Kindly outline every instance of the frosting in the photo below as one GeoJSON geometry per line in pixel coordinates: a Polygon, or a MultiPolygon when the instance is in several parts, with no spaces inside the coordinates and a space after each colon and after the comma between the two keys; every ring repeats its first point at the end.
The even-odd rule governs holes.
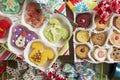
{"type": "Polygon", "coordinates": [[[112,36],[111,34],[110,40],[111,44],[116,46],[120,46],[120,33],[113,31],[112,36]]]}
{"type": "Polygon", "coordinates": [[[20,49],[24,49],[28,42],[35,39],[38,39],[38,37],[34,32],[30,31],[26,28],[22,26],[18,25],[20,26],[14,26],[16,27],[12,28],[12,36],[11,41],[12,45],[18,47],[20,49]]]}
{"type": "Polygon", "coordinates": [[[43,23],[44,19],[42,11],[39,4],[37,3],[30,2],[32,3],[28,3],[26,8],[25,19],[26,23],[31,25],[32,27],[36,28],[40,27],[43,23]]]}
{"type": "Polygon", "coordinates": [[[88,13],[84,13],[82,14],[78,14],[76,18],[76,22],[80,28],[81,27],[85,28],[88,27],[90,25],[92,20],[91,21],[92,18],[90,14],[88,13]]]}
{"type": "Polygon", "coordinates": [[[100,61],[100,62],[105,60],[107,56],[107,50],[103,48],[96,48],[93,54],[94,58],[98,61],[100,61]]]}
{"type": "Polygon", "coordinates": [[[101,22],[101,18],[98,16],[96,16],[95,19],[96,26],[96,30],[101,31],[108,27],[109,23],[109,20],[105,22],[101,22]]]}
{"type": "Polygon", "coordinates": [[[47,61],[53,59],[54,57],[54,53],[52,49],[48,48],[47,48],[40,42],[33,42],[31,46],[32,48],[32,50],[29,56],[29,59],[34,63],[40,66],[44,65],[47,61]]]}
{"type": "Polygon", "coordinates": [[[89,38],[89,32],[87,31],[78,31],[76,35],[76,39],[80,42],[88,42],[89,38]]]}
{"type": "Polygon", "coordinates": [[[20,9],[19,0],[2,0],[2,11],[6,13],[18,13],[20,9]]]}
{"type": "Polygon", "coordinates": [[[50,19],[50,22],[49,22],[47,27],[45,28],[43,33],[46,38],[51,42],[53,43],[57,42],[61,40],[65,40],[69,37],[69,33],[66,29],[61,27],[59,20],[58,20],[54,18],[50,19]]]}
{"type": "Polygon", "coordinates": [[[4,38],[5,37],[7,32],[11,25],[11,22],[10,21],[6,19],[2,19],[1,21],[0,19],[0,38],[4,38]]]}

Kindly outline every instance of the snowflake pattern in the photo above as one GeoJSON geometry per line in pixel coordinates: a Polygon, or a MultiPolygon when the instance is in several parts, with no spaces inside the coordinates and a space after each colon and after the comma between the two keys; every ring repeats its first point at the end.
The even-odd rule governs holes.
{"type": "Polygon", "coordinates": [[[75,6],[76,12],[85,12],[89,11],[89,9],[85,3],[83,2],[79,2],[81,3],[77,3],[75,6]]]}

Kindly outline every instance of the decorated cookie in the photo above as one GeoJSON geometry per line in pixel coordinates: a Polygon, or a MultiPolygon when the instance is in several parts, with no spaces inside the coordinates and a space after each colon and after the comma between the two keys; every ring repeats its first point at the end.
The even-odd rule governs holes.
{"type": "Polygon", "coordinates": [[[113,19],[113,24],[116,28],[120,30],[120,16],[116,17],[113,19]]]}
{"type": "Polygon", "coordinates": [[[24,18],[26,23],[30,25],[35,28],[36,28],[40,27],[43,23],[44,19],[43,13],[41,9],[39,4],[38,3],[30,2],[32,3],[28,3],[26,8],[26,12],[24,18]]]}
{"type": "Polygon", "coordinates": [[[12,28],[12,35],[11,42],[13,46],[15,46],[20,49],[24,49],[26,45],[27,45],[29,41],[36,39],[38,39],[38,35],[37,37],[36,33],[33,32],[28,30],[28,29],[23,26],[19,25],[12,28]]]}
{"type": "Polygon", "coordinates": [[[113,51],[111,52],[110,57],[115,61],[120,61],[120,48],[113,47],[113,51]]]}
{"type": "Polygon", "coordinates": [[[108,27],[109,25],[109,20],[103,23],[101,22],[101,18],[98,16],[95,17],[96,30],[101,31],[108,27]]]}
{"type": "Polygon", "coordinates": [[[77,55],[80,59],[86,59],[88,57],[88,53],[90,49],[89,48],[87,45],[78,45],[75,50],[75,51],[77,55]]]}
{"type": "Polygon", "coordinates": [[[21,0],[2,0],[2,12],[9,13],[18,13],[20,9],[20,6],[19,1],[21,0]]]}
{"type": "Polygon", "coordinates": [[[53,18],[51,19],[50,20],[47,27],[45,28],[43,34],[44,32],[44,35],[48,40],[49,41],[53,43],[57,42],[61,40],[66,40],[69,36],[69,32],[64,28],[62,28],[58,19],[53,18]]]}
{"type": "Polygon", "coordinates": [[[7,19],[1,19],[0,22],[0,39],[5,37],[7,32],[8,32],[8,28],[9,29],[11,25],[11,21],[7,19]]]}
{"type": "Polygon", "coordinates": [[[54,57],[54,53],[52,49],[44,46],[41,42],[33,42],[31,45],[32,50],[30,54],[29,53],[29,57],[30,61],[31,61],[35,64],[39,66],[41,66],[45,64],[48,60],[52,60],[54,57]]]}
{"type": "Polygon", "coordinates": [[[89,40],[89,36],[90,38],[89,33],[88,31],[83,31],[81,30],[77,32],[76,35],[76,39],[77,41],[82,43],[90,41],[89,40]]]}
{"type": "Polygon", "coordinates": [[[104,45],[107,38],[107,37],[105,33],[93,33],[91,39],[92,37],[92,43],[95,45],[99,45],[100,46],[104,45]]]}
{"type": "Polygon", "coordinates": [[[88,28],[90,25],[92,21],[92,15],[88,13],[81,13],[77,15],[76,19],[76,23],[77,23],[79,27],[86,28],[88,28]]]}
{"type": "Polygon", "coordinates": [[[111,35],[109,40],[112,45],[116,46],[120,46],[120,33],[116,32],[118,31],[113,31],[111,35]]]}
{"type": "Polygon", "coordinates": [[[95,60],[100,61],[100,62],[105,61],[105,60],[107,57],[107,50],[104,48],[95,48],[95,50],[94,50],[92,55],[95,60]]]}

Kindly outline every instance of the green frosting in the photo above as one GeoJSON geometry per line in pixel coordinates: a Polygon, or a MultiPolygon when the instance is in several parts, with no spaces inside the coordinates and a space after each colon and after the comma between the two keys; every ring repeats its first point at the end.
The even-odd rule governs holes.
{"type": "Polygon", "coordinates": [[[62,39],[63,40],[67,39],[69,35],[68,31],[64,28],[61,27],[60,24],[59,20],[58,20],[54,18],[50,19],[50,22],[49,22],[47,27],[45,28],[43,33],[46,38],[51,42],[54,43],[62,39]]]}

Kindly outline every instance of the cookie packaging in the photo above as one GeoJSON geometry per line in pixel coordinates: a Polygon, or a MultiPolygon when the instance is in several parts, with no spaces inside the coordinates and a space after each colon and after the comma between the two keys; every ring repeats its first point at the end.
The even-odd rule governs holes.
{"type": "Polygon", "coordinates": [[[3,43],[7,43],[7,45],[10,51],[14,53],[15,53],[16,56],[21,56],[25,62],[26,61],[29,64],[43,71],[47,70],[48,68],[52,66],[52,65],[56,60],[60,54],[63,54],[60,52],[66,52],[64,51],[66,48],[63,49],[64,45],[66,47],[67,44],[72,35],[72,26],[68,19],[64,16],[61,14],[57,13],[49,14],[50,18],[46,18],[44,15],[44,13],[41,8],[39,4],[34,2],[33,0],[20,0],[22,1],[16,0],[12,0],[14,3],[13,7],[8,7],[6,4],[10,4],[9,0],[2,0],[5,2],[2,2],[2,9],[0,13],[1,18],[0,19],[0,42],[3,43]],[[20,4],[24,6],[22,8],[20,5],[20,4]],[[5,5],[6,6],[9,8],[6,9],[5,5]],[[16,7],[15,11],[14,8],[14,7],[16,7]],[[18,9],[20,10],[17,10],[18,9]]]}
{"type": "Polygon", "coordinates": [[[102,21],[99,17],[96,12],[92,11],[90,12],[78,13],[74,13],[74,22],[78,24],[79,24],[73,33],[74,50],[74,56],[75,62],[80,62],[87,61],[91,63],[104,63],[102,62],[109,63],[113,63],[120,62],[119,58],[120,48],[119,39],[120,41],[119,33],[120,35],[119,20],[120,15],[118,14],[113,13],[112,15],[107,21],[103,22],[102,21]],[[85,45],[89,47],[89,52],[87,52],[87,50],[85,46],[83,45],[85,45]],[[84,54],[88,54],[85,59],[84,59],[82,55],[86,55],[84,54]],[[77,46],[81,46],[80,47],[77,52],[76,50],[77,50],[77,46]],[[91,17],[88,17],[92,15],[91,19],[88,19],[91,17]],[[77,18],[80,21],[78,22],[77,23],[77,18]],[[88,23],[89,20],[92,23],[88,23]],[[82,14],[82,18],[81,16],[82,14]],[[79,56],[80,54],[81,56],[79,56]]]}

